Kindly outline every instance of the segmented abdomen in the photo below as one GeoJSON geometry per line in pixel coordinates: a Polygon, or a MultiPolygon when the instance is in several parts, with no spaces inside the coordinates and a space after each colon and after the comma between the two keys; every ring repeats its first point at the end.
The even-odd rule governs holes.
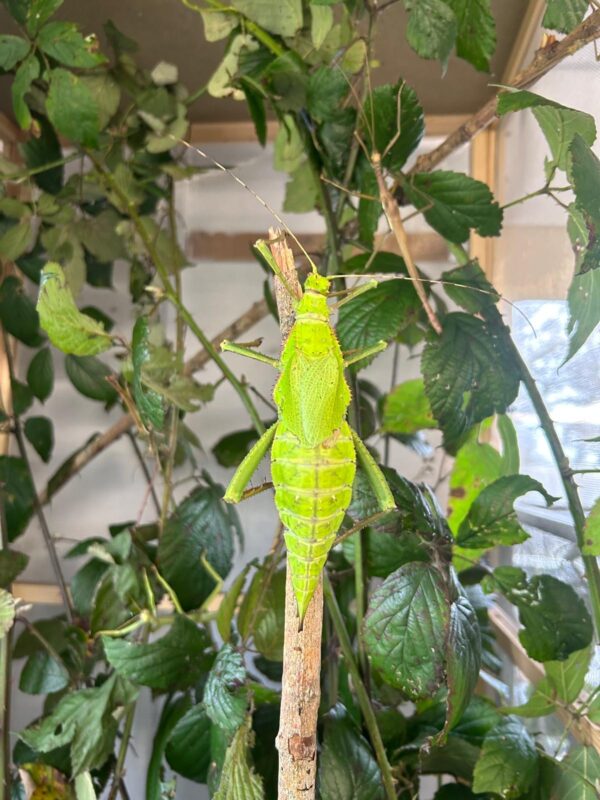
{"type": "Polygon", "coordinates": [[[285,541],[288,550],[292,581],[301,620],[304,615],[318,582],[319,577],[350,503],[355,472],[355,450],[348,424],[343,422],[341,428],[325,443],[313,448],[303,447],[297,437],[280,421],[272,447],[272,478],[275,489],[275,501],[281,521],[285,528],[285,541]]]}

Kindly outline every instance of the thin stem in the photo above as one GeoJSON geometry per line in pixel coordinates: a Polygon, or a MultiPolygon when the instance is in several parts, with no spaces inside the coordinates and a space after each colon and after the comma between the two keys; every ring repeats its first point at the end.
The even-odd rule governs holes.
{"type": "Polygon", "coordinates": [[[190,329],[203,346],[210,357],[217,365],[239,396],[247,410],[259,434],[264,433],[264,427],[250,396],[245,386],[241,383],[223,360],[210,340],[196,323],[192,315],[183,304],[176,290],[171,283],[167,267],[163,264],[150,235],[144,226],[135,206],[127,197],[119,184],[111,173],[105,169],[93,152],[87,151],[89,157],[100,174],[125,206],[130,217],[143,243],[159,274],[164,286],[166,296],[175,307],[190,329]]]}
{"type": "Polygon", "coordinates": [[[541,196],[548,195],[549,191],[548,186],[545,186],[540,189],[529,193],[518,198],[503,205],[502,208],[504,210],[523,203],[527,201],[536,197],[541,196]]]}
{"type": "MultiPolygon", "coordinates": [[[[394,348],[392,369],[390,383],[390,393],[396,385],[399,365],[400,345],[397,341],[394,344],[394,348]]],[[[384,465],[388,467],[389,463],[391,444],[391,436],[387,435],[385,438],[384,449],[384,465]]]]}
{"type": "Polygon", "coordinates": [[[161,511],[161,507],[154,486],[153,478],[149,470],[136,438],[130,429],[127,434],[144,475],[150,492],[157,515],[160,515],[161,511]]]}
{"type": "MultiPolygon", "coordinates": [[[[0,640],[0,729],[1,733],[0,756],[0,787],[3,787],[3,797],[9,798],[11,794],[11,778],[10,767],[11,759],[10,736],[11,692],[12,657],[12,627],[0,640]]],[[[1,550],[9,550],[8,532],[5,510],[4,494],[0,486],[0,532],[1,550]]]]}
{"type": "MultiPolygon", "coordinates": [[[[35,488],[35,484],[19,417],[15,414],[13,430],[21,458],[24,463],[34,488],[33,497],[33,507],[38,520],[54,573],[59,587],[68,621],[72,624],[75,616],[74,611],[60,563],[53,538],[50,531],[35,488]]],[[[11,351],[5,335],[5,350],[11,383],[14,379],[14,366],[11,351]]]]}
{"type": "Polygon", "coordinates": [[[352,679],[354,688],[367,730],[369,734],[381,772],[384,789],[388,800],[396,800],[396,794],[391,767],[386,754],[385,748],[370,699],[361,677],[360,671],[355,660],[349,635],[331,583],[325,571],[324,574],[324,591],[325,601],[335,629],[346,664],[347,669],[352,679]]]}
{"type": "Polygon", "coordinates": [[[534,407],[560,473],[575,530],[577,542],[581,554],[588,586],[593,618],[597,637],[600,637],[600,571],[596,557],[584,555],[583,550],[585,542],[585,514],[567,457],[545,404],[533,377],[503,322],[501,320],[506,340],[512,351],[520,372],[521,378],[527,390],[534,407]]]}

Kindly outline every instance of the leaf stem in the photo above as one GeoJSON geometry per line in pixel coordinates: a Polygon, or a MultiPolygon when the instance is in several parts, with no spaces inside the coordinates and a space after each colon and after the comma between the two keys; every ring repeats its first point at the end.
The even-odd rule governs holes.
{"type": "MultiPolygon", "coordinates": [[[[24,463],[33,486],[33,507],[39,523],[42,534],[59,588],[69,623],[73,624],[75,614],[53,538],[51,534],[36,490],[32,471],[23,434],[19,416],[13,415],[14,424],[13,431],[21,458],[24,463]]],[[[5,351],[11,384],[14,379],[14,365],[10,345],[4,332],[5,351]]]]}
{"type": "Polygon", "coordinates": [[[581,554],[588,586],[593,618],[597,637],[600,637],[600,571],[596,558],[583,554],[585,539],[585,527],[586,517],[568,459],[534,378],[511,337],[508,329],[496,310],[497,317],[500,321],[507,342],[512,351],[521,376],[536,412],[552,453],[560,474],[576,534],[577,543],[581,554]]]}
{"type": "MultiPolygon", "coordinates": [[[[0,640],[0,729],[1,733],[0,754],[0,788],[3,797],[10,798],[11,794],[11,780],[10,765],[11,759],[10,732],[11,691],[12,655],[12,627],[0,640]]],[[[5,510],[4,493],[0,490],[0,550],[9,550],[8,533],[5,510]]]]}
{"type": "Polygon", "coordinates": [[[159,274],[164,286],[166,297],[174,306],[193,333],[240,397],[250,416],[256,429],[261,436],[264,431],[264,427],[247,389],[238,379],[223,360],[212,343],[195,321],[193,316],[183,304],[169,278],[168,269],[163,263],[135,207],[126,196],[119,184],[112,175],[99,161],[96,155],[90,151],[86,151],[99,173],[125,206],[130,217],[143,243],[159,274]]]}
{"type": "Polygon", "coordinates": [[[361,677],[359,668],[355,660],[349,635],[331,583],[325,570],[324,575],[324,591],[325,601],[335,629],[346,664],[351,677],[367,730],[369,734],[381,772],[384,789],[388,800],[396,800],[397,796],[394,785],[394,780],[381,735],[370,699],[361,677]]]}

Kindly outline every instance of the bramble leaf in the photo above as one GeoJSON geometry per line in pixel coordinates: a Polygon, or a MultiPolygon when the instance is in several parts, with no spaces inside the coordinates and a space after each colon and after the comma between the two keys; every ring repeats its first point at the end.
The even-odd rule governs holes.
{"type": "Polygon", "coordinates": [[[210,672],[205,686],[203,700],[208,717],[230,737],[243,725],[247,710],[248,702],[248,691],[246,685],[246,672],[241,654],[230,645],[226,643],[218,654],[210,672]]]}
{"type": "Polygon", "coordinates": [[[582,22],[589,5],[588,0],[548,0],[547,7],[542,23],[544,27],[564,33],[569,33],[582,22]]]}
{"type": "Polygon", "coordinates": [[[538,757],[534,741],[521,722],[514,719],[509,718],[502,721],[486,736],[474,771],[473,788],[475,792],[491,792],[506,798],[515,798],[523,794],[533,782],[536,773],[538,757]]]}
{"type": "Polygon", "coordinates": [[[37,307],[41,326],[47,333],[52,343],[63,352],[81,356],[94,355],[107,350],[111,345],[111,337],[98,322],[78,310],[60,264],[49,262],[42,271],[37,307]]]}

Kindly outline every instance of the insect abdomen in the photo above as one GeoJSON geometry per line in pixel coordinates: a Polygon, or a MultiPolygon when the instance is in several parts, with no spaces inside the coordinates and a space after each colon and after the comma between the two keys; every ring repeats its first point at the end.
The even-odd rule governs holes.
{"type": "Polygon", "coordinates": [[[303,447],[297,438],[280,421],[272,448],[272,477],[275,489],[275,500],[281,521],[284,526],[293,586],[298,605],[299,615],[302,620],[317,584],[319,577],[350,503],[355,472],[355,450],[348,424],[344,422],[328,441],[313,448],[303,447]]]}

